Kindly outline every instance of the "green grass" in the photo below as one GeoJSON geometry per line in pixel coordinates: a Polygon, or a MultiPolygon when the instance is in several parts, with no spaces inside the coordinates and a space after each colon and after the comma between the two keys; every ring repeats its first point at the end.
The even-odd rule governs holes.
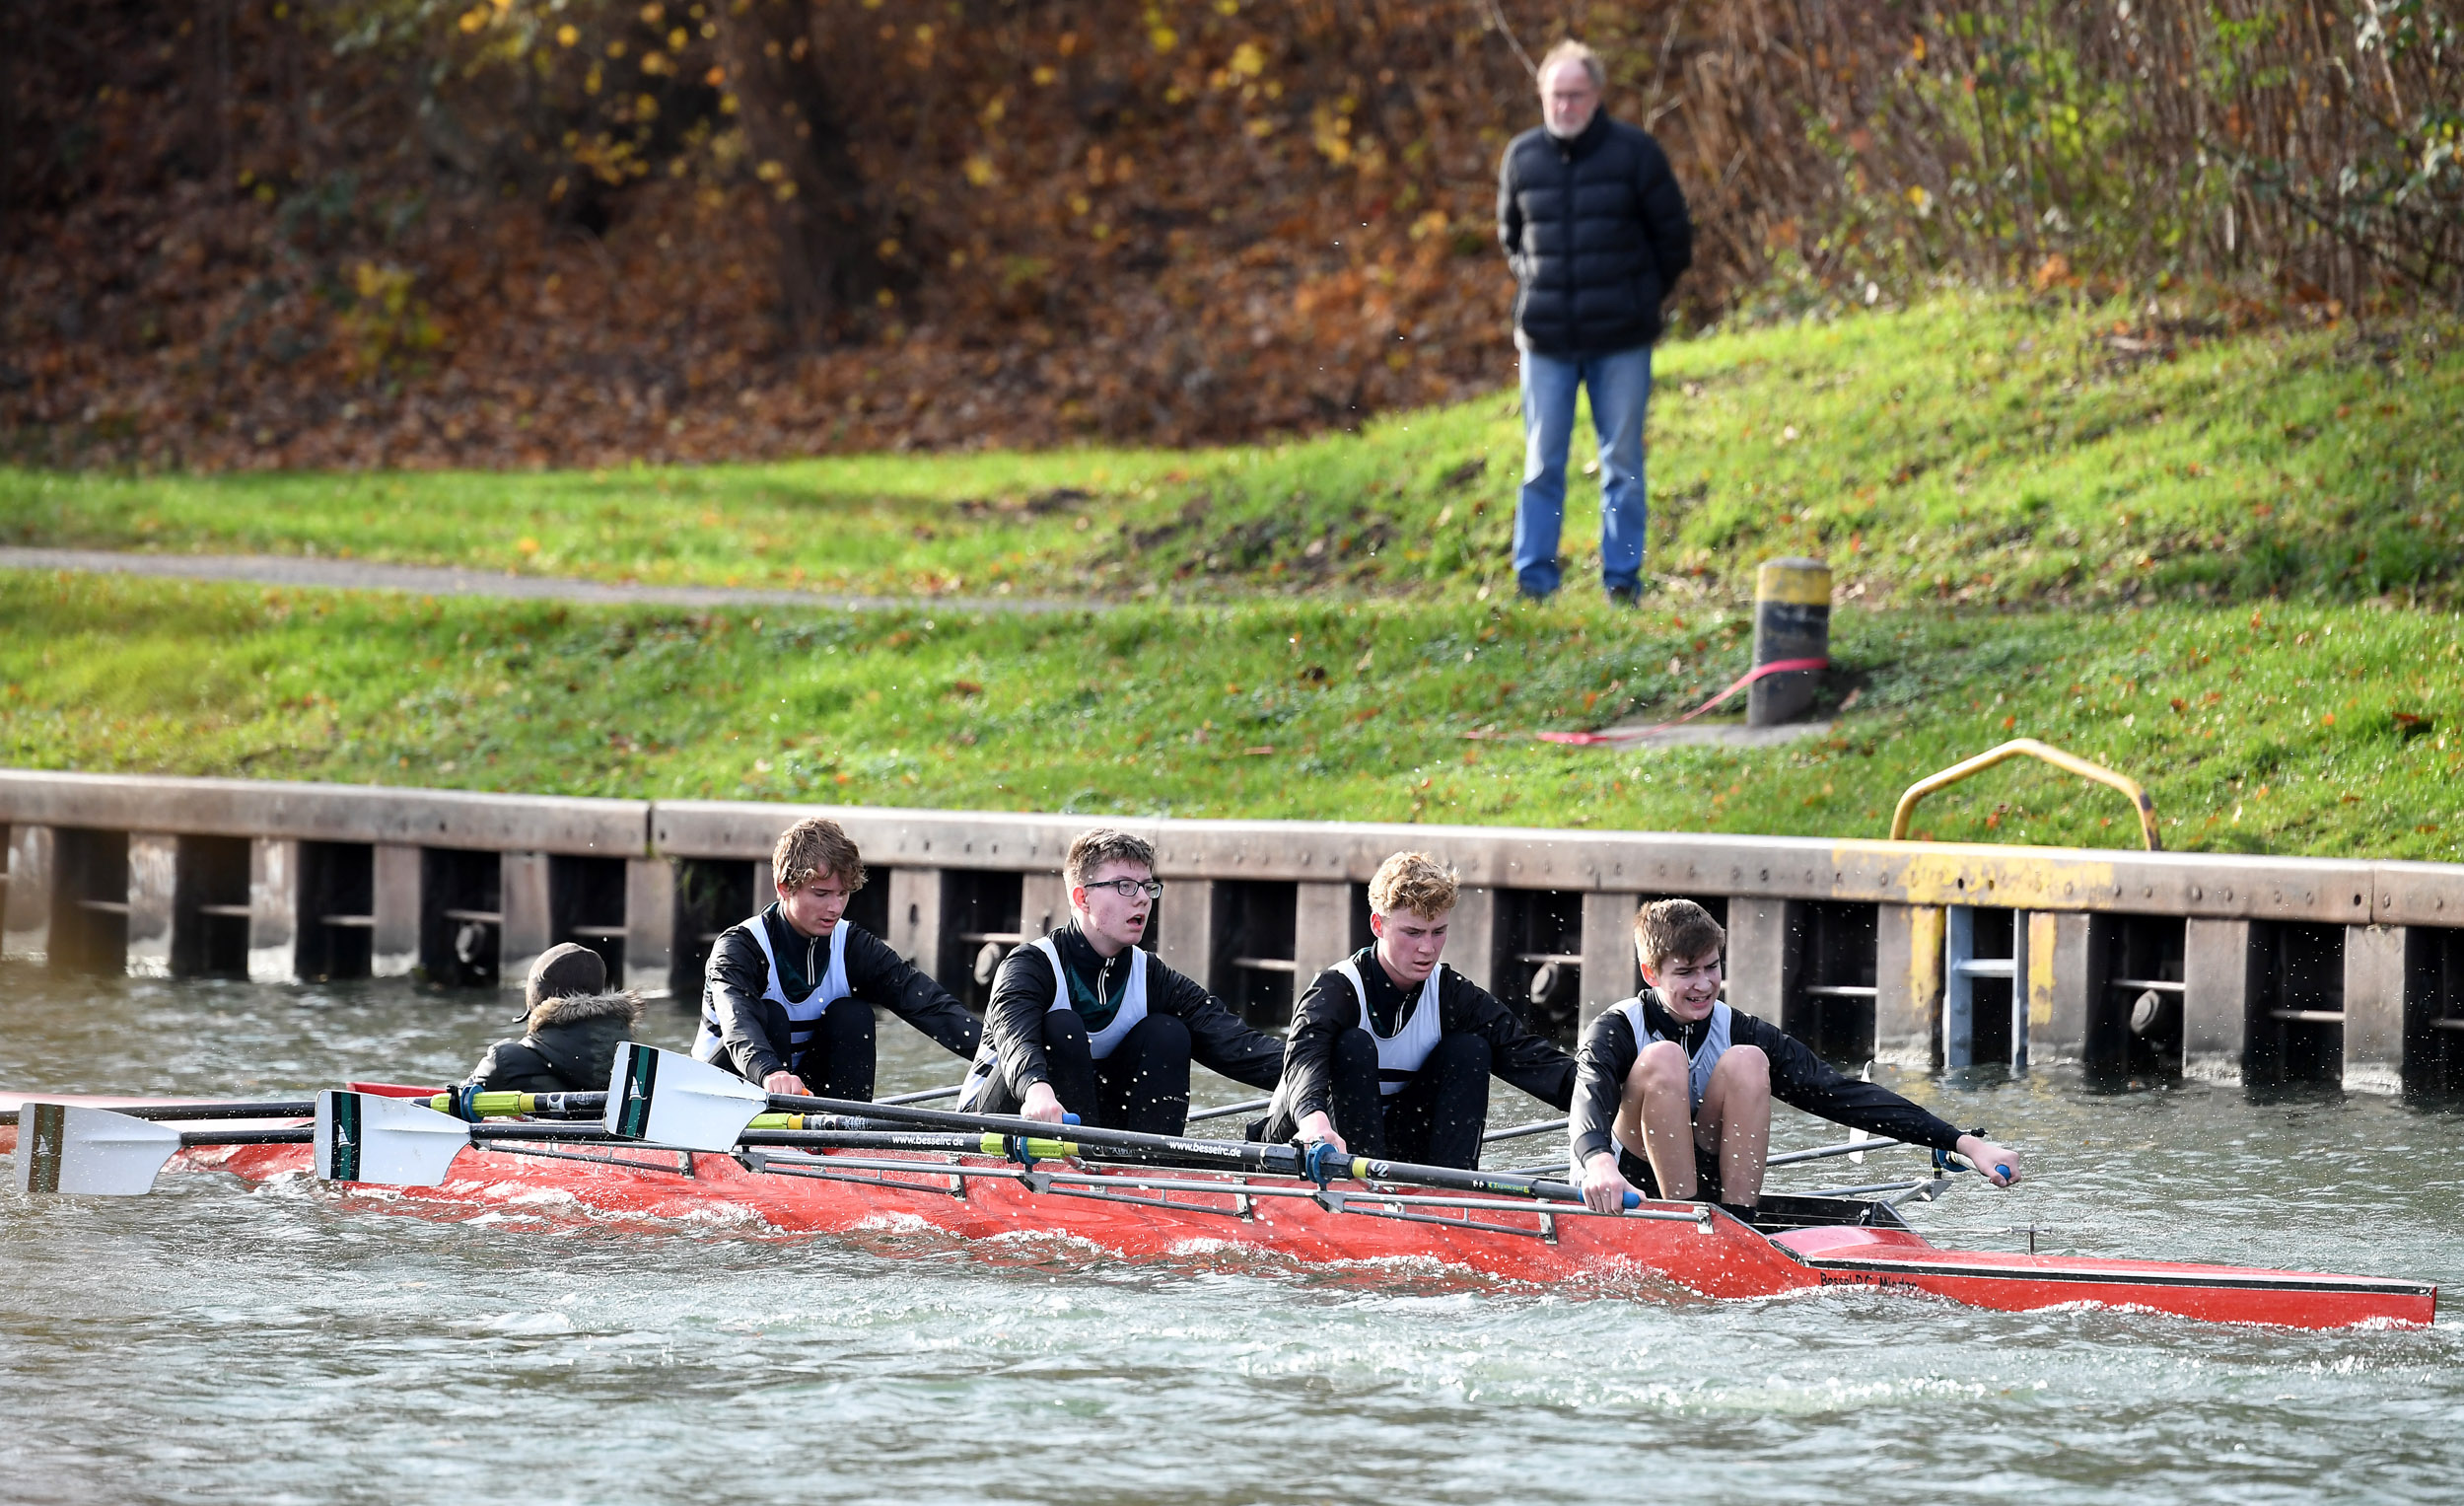
{"type": "MultiPolygon", "coordinates": [[[[1792,552],[1829,556],[1849,601],[2012,604],[2293,599],[2455,604],[2464,535],[2464,328],[2435,323],[2201,333],[2194,320],[2148,323],[2143,311],[1975,295],[1824,323],[1728,331],[1662,347],[1652,424],[1652,570],[1721,597],[1744,590],[1759,559],[1792,552]]],[[[577,473],[141,477],[0,470],[0,541],[179,550],[305,552],[659,582],[789,584],[888,592],[1232,596],[1313,588],[1453,601],[1502,587],[1520,438],[1510,393],[1377,421],[1359,433],[1223,451],[850,458],[769,466],[577,473]]],[[[1595,570],[1596,502],[1581,482],[1567,534],[1576,581],[1595,570]]]]}
{"type": "MultiPolygon", "coordinates": [[[[2036,735],[2146,779],[2173,848],[2451,859],[2464,855],[2464,619],[2367,607],[2152,607],[2102,611],[1850,610],[1838,617],[1834,653],[1853,700],[1833,737],[1773,750],[1572,750],[1465,733],[1597,724],[1615,713],[1681,706],[1743,667],[1746,623],[1733,610],[1661,607],[1619,616],[1598,606],[1311,597],[1042,616],[613,610],[210,587],[98,577],[0,575],[0,762],[21,766],[238,775],[598,795],[741,798],[1096,813],[1346,819],[1880,836],[1898,792],[1917,777],[2013,735],[2036,735]]],[[[1935,839],[2129,847],[2136,827],[2118,796],[2033,765],[1993,771],[1926,804],[1916,825],[1935,839]]]]}
{"type": "MultiPolygon", "coordinates": [[[[591,610],[0,573],[0,761],[21,766],[207,773],[647,797],[708,796],[1087,813],[1314,818],[1879,836],[1909,782],[2011,736],[2039,736],[2144,779],[2174,848],[2450,859],[2464,857],[2464,340],[2448,325],[2171,336],[2122,310],[1947,296],[1914,311],[1721,334],[1665,347],[1654,413],[1654,597],[1641,612],[1615,615],[1584,589],[1541,607],[1514,600],[1503,559],[1519,432],[1507,394],[1305,441],[1217,452],[873,457],[761,466],[512,475],[101,476],[0,471],[0,539],[41,543],[321,553],[669,582],[788,583],[918,595],[900,611],[591,610]],[[1507,734],[1673,714],[1742,672],[1749,630],[1740,593],[1762,557],[1825,553],[1838,567],[1834,736],[1775,749],[1563,750],[1507,734]],[[934,595],[1086,594],[1108,610],[984,616],[934,595]]],[[[2112,792],[2034,765],[2006,765],[1927,803],[1916,827],[1936,839],[2131,846],[2136,825],[2112,792]]],[[[1597,523],[1577,510],[1568,530],[1577,556],[1597,523]]]]}

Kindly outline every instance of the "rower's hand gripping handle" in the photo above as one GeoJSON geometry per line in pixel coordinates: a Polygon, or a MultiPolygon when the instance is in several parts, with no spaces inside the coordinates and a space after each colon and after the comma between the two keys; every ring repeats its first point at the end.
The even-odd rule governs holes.
{"type": "MultiPolygon", "coordinates": [[[[1972,1170],[1999,1188],[2006,1188],[2013,1184],[2014,1168],[2007,1164],[2000,1164],[1990,1170],[1950,1151],[1937,1148],[1932,1152],[1934,1165],[1938,1172],[1951,1172],[1961,1169],[1972,1170]]],[[[1968,1133],[1980,1139],[1986,1138],[1986,1130],[1982,1127],[1972,1128],[1968,1133]]]]}

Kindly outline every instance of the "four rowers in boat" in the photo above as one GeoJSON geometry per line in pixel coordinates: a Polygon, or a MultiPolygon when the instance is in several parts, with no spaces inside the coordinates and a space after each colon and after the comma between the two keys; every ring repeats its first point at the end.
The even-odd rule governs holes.
{"type": "Polygon", "coordinates": [[[1612,1212],[1631,1188],[1648,1197],[1718,1201],[1748,1221],[1761,1196],[1774,1098],[1825,1119],[1893,1139],[1958,1153],[2002,1187],[2018,1181],[2018,1153],[1954,1128],[1937,1116],[1877,1085],[1842,1075],[1794,1037],[1722,1001],[1724,930],[1699,903],[1668,898],[1645,906],[1636,919],[1636,945],[1646,990],[1596,1016],[1583,1036],[1570,1128],[1573,1167],[1588,1206],[1612,1212]]]}
{"type": "Polygon", "coordinates": [[[835,822],[809,817],[780,836],[771,857],[777,901],[717,937],[706,968],[702,1018],[691,1054],[775,1092],[868,1101],[874,1097],[876,1049],[873,1004],[886,1008],[962,1059],[975,1053],[981,1031],[974,1017],[933,978],[897,956],[887,944],[843,918],[847,903],[867,880],[858,847],[835,822]]]}
{"type": "Polygon", "coordinates": [[[856,846],[835,823],[814,817],[790,827],[773,851],[778,902],[720,936],[711,957],[695,1054],[774,1091],[869,1101],[874,1087],[874,1031],[871,1004],[884,1006],[971,1064],[958,1099],[961,1110],[1168,1134],[1184,1131],[1192,1061],[1275,1095],[1251,1137],[1323,1142],[1370,1158],[1467,1168],[1478,1165],[1492,1075],[1568,1112],[1573,1173],[1590,1206],[1610,1212],[1627,1193],[1719,1201],[1749,1220],[1762,1193],[1773,1099],[1859,1130],[1963,1155],[2000,1186],[2018,1180],[2019,1155],[1953,1126],[1885,1088],[1841,1074],[1785,1032],[1722,1002],[1724,929],[1692,900],[1657,900],[1637,915],[1636,945],[1646,989],[1593,1019],[1574,1058],[1524,1029],[1506,1005],[1440,961],[1459,892],[1455,873],[1424,852],[1395,853],[1370,883],[1373,944],[1317,976],[1301,998],[1285,1042],[1250,1028],[1208,990],[1141,948],[1160,895],[1151,843],[1123,830],[1091,829],[1074,840],[1065,863],[1072,922],[1012,952],[999,970],[982,1026],[940,985],[842,915],[866,875],[856,846]]]}

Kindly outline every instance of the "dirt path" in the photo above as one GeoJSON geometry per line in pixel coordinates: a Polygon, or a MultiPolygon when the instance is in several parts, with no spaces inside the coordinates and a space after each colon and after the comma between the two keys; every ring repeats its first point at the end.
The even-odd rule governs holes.
{"type": "Polygon", "coordinates": [[[633,585],[565,578],[316,557],[242,555],[129,553],[106,550],[0,546],[0,569],[123,574],[181,580],[299,588],[399,592],[418,595],[552,601],[598,606],[666,606],[698,608],[771,606],[844,611],[934,610],[960,612],[1035,613],[1107,610],[1107,604],[1032,598],[838,595],[790,590],[673,585],[633,585]]]}

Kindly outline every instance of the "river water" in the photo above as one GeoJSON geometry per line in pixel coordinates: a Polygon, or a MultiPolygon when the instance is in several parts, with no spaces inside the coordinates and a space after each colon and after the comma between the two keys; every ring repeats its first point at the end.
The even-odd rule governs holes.
{"type": "MultiPolygon", "coordinates": [[[[170,1175],[150,1199],[0,1199],[0,1499],[17,1502],[688,1501],[973,1503],[1663,1501],[2451,1501],[2464,1474],[2464,1327],[2308,1334],[2088,1310],[2005,1316],[1869,1290],[1723,1305],[1680,1294],[1539,1289],[1442,1269],[1174,1268],[1049,1252],[767,1237],[740,1229],[567,1226],[395,1216],[296,1184],[254,1188],[223,1175],[170,1175]]],[[[1938,1245],[2059,1249],[2464,1280],[2464,1114],[2368,1096],[2263,1097],[2212,1085],[2096,1096],[2058,1066],[2019,1081],[1899,1081],[1902,1090],[2027,1149],[2031,1183],[2003,1195],[1975,1183],[1912,1218],[1938,1245]]],[[[421,1081],[458,1076],[515,1012],[505,998],[426,993],[399,982],[314,987],[62,978],[0,964],[0,1088],[226,1096],[308,1090],[356,1075],[421,1081]]],[[[883,1092],[952,1081],[956,1062],[885,1018],[883,1092]]],[[[1881,1178],[1904,1151],[1857,1170],[1776,1174],[1797,1186],[1881,1178]]],[[[644,1035],[680,1045],[688,1019],[663,1002],[644,1035]]],[[[1784,1147],[1833,1137],[1792,1115],[1784,1147]]]]}

